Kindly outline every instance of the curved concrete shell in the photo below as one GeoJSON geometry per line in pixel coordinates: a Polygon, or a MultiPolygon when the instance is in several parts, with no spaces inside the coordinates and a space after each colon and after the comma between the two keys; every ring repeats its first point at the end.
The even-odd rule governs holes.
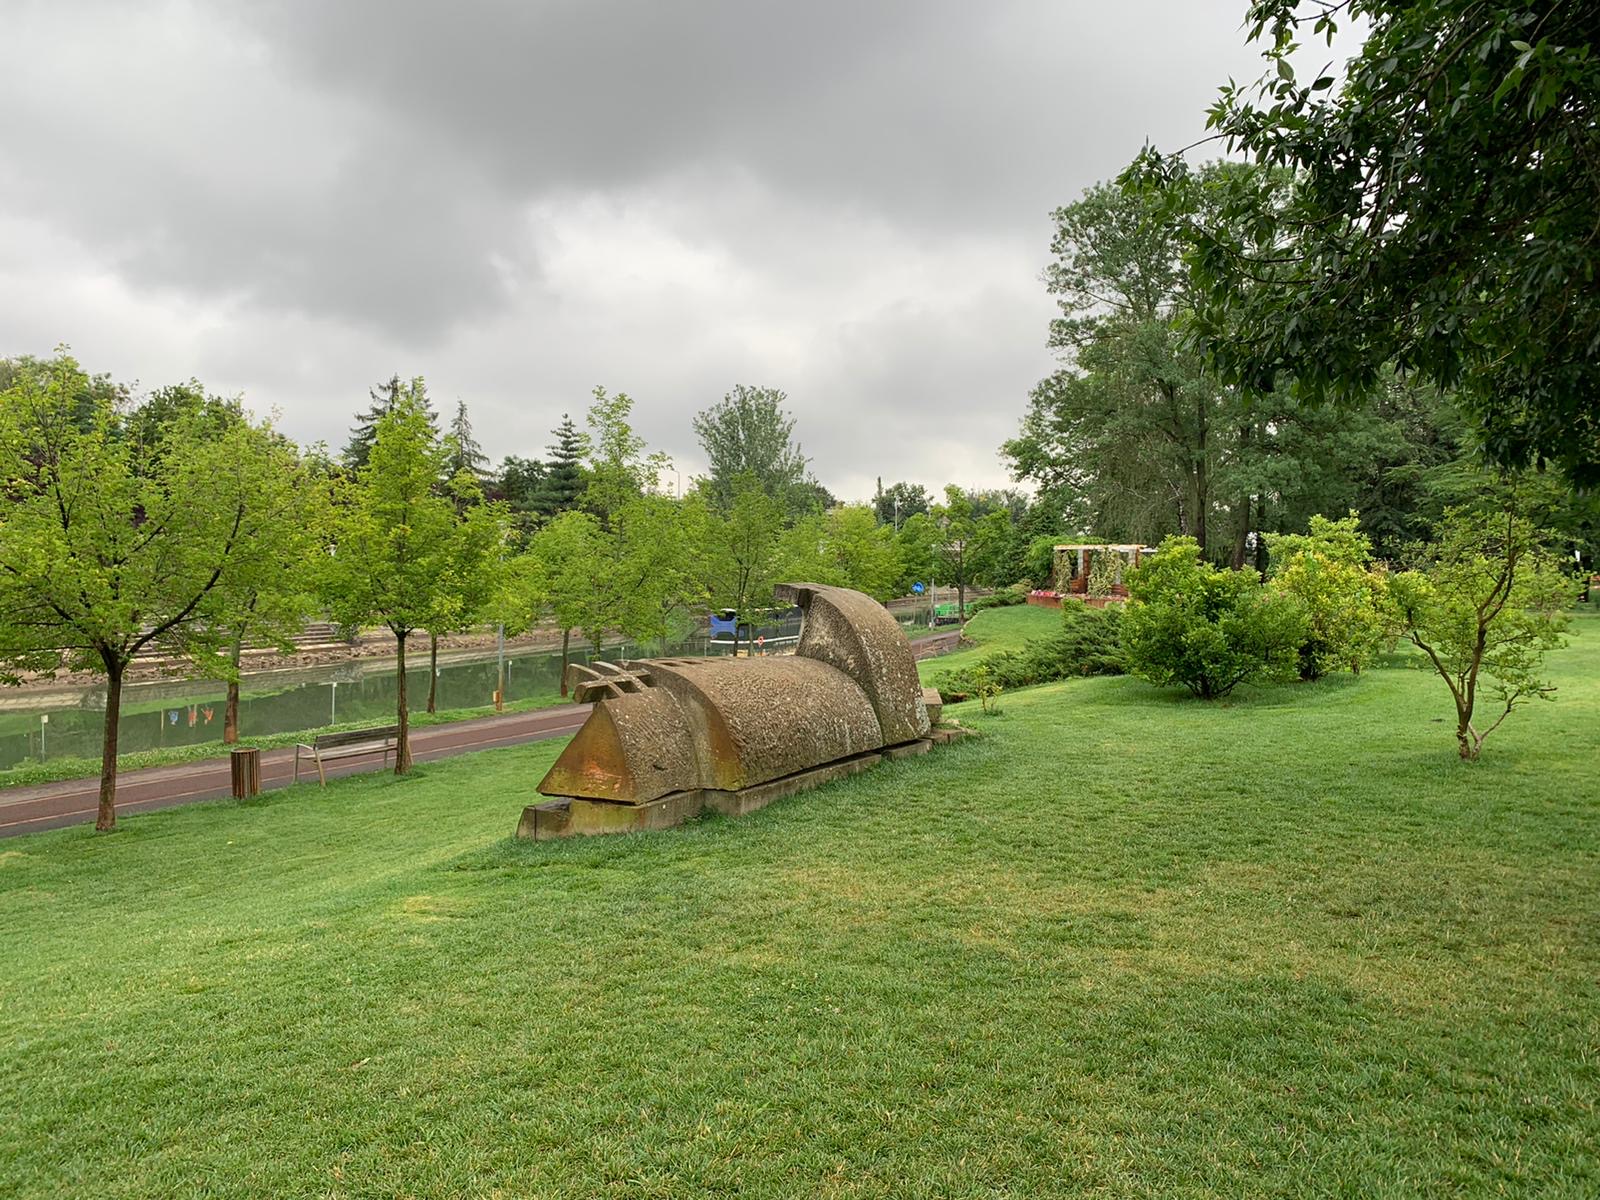
{"type": "Polygon", "coordinates": [[[578,692],[604,695],[538,787],[544,795],[635,806],[698,792],[735,793],[926,737],[931,724],[910,648],[897,623],[881,605],[857,591],[811,584],[790,584],[778,588],[778,595],[799,604],[804,613],[796,653],[791,657],[642,660],[592,670],[578,692]]]}

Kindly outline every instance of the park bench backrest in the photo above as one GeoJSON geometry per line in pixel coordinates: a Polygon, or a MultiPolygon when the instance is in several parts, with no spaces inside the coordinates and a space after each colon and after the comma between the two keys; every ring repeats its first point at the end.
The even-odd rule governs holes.
{"type": "Polygon", "coordinates": [[[378,727],[317,735],[314,742],[315,749],[324,749],[398,738],[399,732],[398,724],[378,727]]]}

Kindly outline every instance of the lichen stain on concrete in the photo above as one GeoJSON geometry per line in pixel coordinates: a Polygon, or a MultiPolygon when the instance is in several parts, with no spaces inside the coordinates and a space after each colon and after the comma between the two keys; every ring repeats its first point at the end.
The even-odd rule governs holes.
{"type": "Polygon", "coordinates": [[[804,613],[795,656],[753,659],[647,660],[619,665],[640,689],[602,698],[537,788],[544,795],[639,806],[679,793],[705,790],[732,793],[928,736],[929,712],[910,647],[894,618],[878,603],[857,591],[811,584],[785,584],[776,589],[778,597],[798,604],[804,613]]]}

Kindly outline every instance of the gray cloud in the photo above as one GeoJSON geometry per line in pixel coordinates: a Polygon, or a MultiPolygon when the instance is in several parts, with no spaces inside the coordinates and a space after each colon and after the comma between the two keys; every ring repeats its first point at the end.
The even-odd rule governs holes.
{"type": "Polygon", "coordinates": [[[1003,483],[994,448],[1014,427],[1030,384],[1051,366],[1042,344],[1051,308],[1036,277],[1047,255],[1049,209],[1120,168],[1148,137],[1171,147],[1197,136],[1218,82],[1257,71],[1239,31],[1243,0],[1087,4],[1016,0],[859,3],[316,3],[269,4],[9,4],[7,72],[0,76],[0,167],[11,182],[0,199],[0,353],[39,352],[67,339],[90,366],[153,383],[192,375],[280,412],[287,432],[339,444],[368,384],[395,371],[426,374],[442,403],[467,400],[491,453],[539,453],[561,411],[580,413],[595,382],[635,395],[641,430],[696,469],[689,417],[739,381],[785,388],[819,477],[847,497],[866,494],[873,478],[1003,483]]]}

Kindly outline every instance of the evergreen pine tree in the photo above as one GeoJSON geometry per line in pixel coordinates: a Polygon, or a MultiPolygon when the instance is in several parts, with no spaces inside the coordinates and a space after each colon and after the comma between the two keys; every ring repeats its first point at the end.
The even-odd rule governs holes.
{"type": "Polygon", "coordinates": [[[447,477],[452,478],[461,472],[466,471],[481,484],[489,477],[489,459],[475,439],[464,401],[458,401],[457,412],[451,424],[447,440],[445,467],[447,477]]]}
{"type": "Polygon", "coordinates": [[[370,404],[367,411],[357,414],[357,421],[343,453],[344,464],[352,471],[358,471],[367,464],[375,437],[376,425],[403,399],[413,399],[419,402],[426,416],[429,428],[437,434],[437,419],[427,395],[425,382],[421,375],[405,382],[396,373],[390,380],[369,389],[370,404]]]}
{"type": "Polygon", "coordinates": [[[549,458],[534,506],[542,518],[547,519],[576,507],[586,487],[585,471],[581,463],[588,450],[586,435],[577,430],[568,414],[563,414],[562,422],[553,432],[555,441],[548,446],[549,458]]]}

